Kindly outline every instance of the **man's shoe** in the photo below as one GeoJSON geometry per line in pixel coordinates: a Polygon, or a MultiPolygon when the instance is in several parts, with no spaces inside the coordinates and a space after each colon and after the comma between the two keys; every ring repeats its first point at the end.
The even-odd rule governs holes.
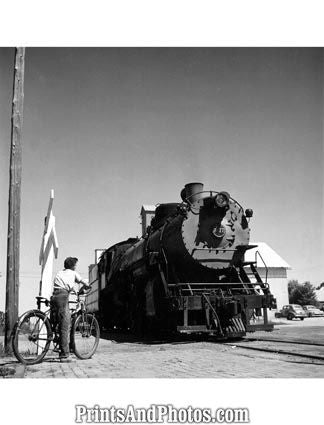
{"type": "Polygon", "coordinates": [[[72,362],[72,359],[68,357],[60,357],[60,362],[64,363],[62,362],[67,363],[72,362]]]}
{"type": "Polygon", "coordinates": [[[71,360],[69,354],[60,352],[59,357],[60,361],[63,362],[71,362],[71,360]]]}

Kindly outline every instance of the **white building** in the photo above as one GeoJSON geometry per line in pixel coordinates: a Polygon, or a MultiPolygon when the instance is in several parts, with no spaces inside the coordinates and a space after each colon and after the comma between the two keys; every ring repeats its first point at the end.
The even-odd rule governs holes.
{"type": "Polygon", "coordinates": [[[322,287],[318,290],[314,291],[316,292],[317,300],[318,300],[320,304],[320,308],[322,308],[323,310],[324,304],[324,286],[322,287]]]}
{"type": "Polygon", "coordinates": [[[267,273],[267,280],[270,286],[270,290],[276,299],[277,301],[277,310],[281,309],[283,305],[289,304],[287,270],[291,269],[290,265],[275,252],[270,246],[263,242],[252,243],[252,245],[258,245],[258,247],[248,250],[245,255],[245,261],[257,261],[257,268],[259,273],[264,281],[267,273]],[[258,251],[260,255],[257,254],[258,251]]]}

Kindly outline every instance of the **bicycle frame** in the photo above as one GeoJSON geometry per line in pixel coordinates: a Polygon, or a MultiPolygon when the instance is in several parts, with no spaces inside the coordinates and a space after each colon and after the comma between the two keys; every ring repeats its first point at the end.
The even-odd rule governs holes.
{"type": "MultiPolygon", "coordinates": [[[[56,351],[58,344],[58,333],[57,324],[53,323],[51,315],[52,309],[51,307],[44,311],[41,310],[41,304],[45,304],[46,307],[50,306],[50,300],[44,297],[36,296],[37,304],[37,309],[43,313],[49,321],[51,329],[52,334],[51,339],[54,345],[53,351],[56,351]]],[[[73,327],[73,323],[78,315],[83,315],[88,312],[86,312],[85,300],[81,299],[82,294],[78,293],[71,293],[77,296],[76,301],[67,301],[71,307],[74,303],[76,308],[70,308],[71,318],[71,330],[73,327]]]]}

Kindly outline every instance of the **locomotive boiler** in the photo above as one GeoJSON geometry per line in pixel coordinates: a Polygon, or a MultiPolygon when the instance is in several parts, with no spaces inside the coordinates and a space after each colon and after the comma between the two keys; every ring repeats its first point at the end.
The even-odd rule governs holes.
{"type": "Polygon", "coordinates": [[[95,310],[102,326],[107,329],[123,329],[142,334],[155,332],[208,333],[220,338],[242,337],[248,332],[257,329],[272,330],[272,325],[268,323],[267,310],[275,307],[275,301],[266,282],[262,280],[256,266],[256,262],[245,262],[246,251],[257,246],[249,244],[250,236],[249,222],[253,214],[251,209],[245,209],[225,191],[204,191],[202,183],[188,183],[181,192],[181,202],[160,204],[150,211],[153,215],[150,223],[146,223],[148,216],[143,214],[143,234],[141,238],[132,238],[114,245],[103,252],[97,265],[90,268],[90,280],[95,282],[94,288],[88,297],[88,308],[95,310]]]}

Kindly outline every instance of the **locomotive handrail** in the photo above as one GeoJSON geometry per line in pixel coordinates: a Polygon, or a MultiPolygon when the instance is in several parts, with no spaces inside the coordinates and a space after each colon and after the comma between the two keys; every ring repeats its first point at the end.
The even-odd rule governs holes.
{"type": "MultiPolygon", "coordinates": [[[[194,286],[204,285],[207,286],[221,286],[238,285],[240,285],[236,287],[241,289],[241,287],[244,282],[243,283],[241,282],[191,282],[191,285],[194,286]]],[[[179,282],[175,283],[169,283],[168,286],[170,287],[183,286],[187,286],[188,284],[188,282],[179,282]]],[[[256,286],[260,286],[260,283],[258,282],[249,282],[249,285],[256,286]]],[[[197,290],[194,288],[192,288],[192,290],[197,290]]]]}
{"type": "Polygon", "coordinates": [[[255,262],[257,266],[257,257],[259,256],[264,265],[266,274],[265,277],[265,284],[267,284],[268,270],[268,268],[262,256],[258,250],[255,253],[255,262]]]}
{"type": "MultiPolygon", "coordinates": [[[[211,191],[202,191],[194,193],[185,198],[187,200],[188,200],[194,196],[205,193],[209,193],[211,197],[214,193],[216,195],[222,192],[214,191],[209,190],[211,191]]],[[[243,209],[242,205],[236,200],[234,198],[230,197],[228,198],[231,199],[233,201],[243,209]]],[[[190,201],[191,207],[192,205],[190,201]]]]}
{"type": "Polygon", "coordinates": [[[221,335],[224,336],[223,327],[222,329],[221,322],[215,309],[208,298],[205,293],[202,293],[202,296],[205,300],[209,306],[213,314],[214,314],[215,322],[219,323],[218,324],[221,335]]]}
{"type": "Polygon", "coordinates": [[[206,248],[203,247],[199,248],[193,248],[192,253],[199,250],[206,251],[234,251],[232,252],[237,251],[236,247],[235,249],[217,248],[206,248]]]}
{"type": "MultiPolygon", "coordinates": [[[[257,245],[239,245],[235,247],[237,248],[231,249],[233,248],[209,248],[203,247],[193,248],[192,253],[192,255],[195,251],[199,250],[204,251],[213,251],[234,252],[240,249],[244,248],[246,250],[254,248],[252,247],[257,247],[257,245]]],[[[225,261],[227,260],[223,260],[221,261],[225,261]]]]}

